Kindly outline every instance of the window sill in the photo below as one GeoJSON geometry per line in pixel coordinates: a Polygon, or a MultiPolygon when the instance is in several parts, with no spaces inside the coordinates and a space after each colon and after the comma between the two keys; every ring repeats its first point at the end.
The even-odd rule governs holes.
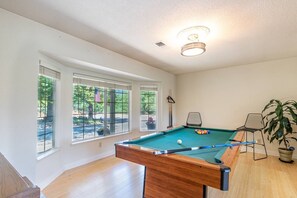
{"type": "Polygon", "coordinates": [[[152,133],[160,131],[156,129],[157,130],[145,130],[139,132],[141,133],[152,133]]]}
{"type": "Polygon", "coordinates": [[[75,145],[83,143],[91,142],[99,140],[111,138],[119,136],[126,135],[132,132],[130,131],[128,132],[126,132],[112,135],[101,137],[92,138],[81,140],[72,141],[71,145],[75,145]]]}
{"type": "Polygon", "coordinates": [[[51,155],[52,155],[60,150],[58,148],[54,148],[44,153],[40,154],[37,155],[37,160],[39,161],[50,156],[51,155]]]}

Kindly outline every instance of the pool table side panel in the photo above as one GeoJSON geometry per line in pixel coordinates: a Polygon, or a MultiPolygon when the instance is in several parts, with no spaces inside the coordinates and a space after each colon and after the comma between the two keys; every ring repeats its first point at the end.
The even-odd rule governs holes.
{"type": "Polygon", "coordinates": [[[197,184],[197,185],[201,184],[209,186],[220,189],[221,187],[221,170],[219,165],[210,164],[202,160],[193,159],[185,156],[177,155],[173,154],[169,155],[161,155],[155,156],[152,151],[136,149],[135,147],[131,147],[126,145],[116,144],[116,157],[117,157],[136,163],[140,164],[152,169],[165,173],[170,173],[171,175],[187,182],[192,182],[197,184]]]}
{"type": "Polygon", "coordinates": [[[150,168],[146,168],[146,182],[144,193],[145,197],[160,197],[161,194],[163,198],[167,198],[183,197],[192,198],[203,197],[204,193],[203,189],[203,185],[192,182],[185,181],[166,173],[155,170],[150,168]]]}

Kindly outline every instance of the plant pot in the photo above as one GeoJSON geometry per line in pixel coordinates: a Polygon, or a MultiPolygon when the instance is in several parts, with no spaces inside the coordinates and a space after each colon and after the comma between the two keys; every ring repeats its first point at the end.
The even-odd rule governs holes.
{"type": "Polygon", "coordinates": [[[292,162],[292,158],[293,152],[292,150],[289,150],[285,148],[278,148],[280,156],[280,160],[284,162],[292,162]]]}
{"type": "Polygon", "coordinates": [[[151,123],[147,124],[148,131],[149,130],[154,130],[156,128],[156,124],[154,123],[151,123]]]}

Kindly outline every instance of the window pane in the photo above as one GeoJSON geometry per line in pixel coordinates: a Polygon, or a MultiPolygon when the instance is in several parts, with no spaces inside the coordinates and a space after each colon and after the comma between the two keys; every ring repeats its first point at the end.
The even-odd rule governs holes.
{"type": "Polygon", "coordinates": [[[83,124],[75,124],[73,127],[73,139],[83,139],[83,132],[84,128],[83,124]]]}
{"type": "Polygon", "coordinates": [[[53,148],[53,133],[48,133],[47,135],[46,133],[45,147],[45,151],[47,151],[53,148]]]}
{"type": "Polygon", "coordinates": [[[94,112],[97,114],[103,114],[104,112],[104,104],[102,103],[95,103],[94,106],[94,112]]]}
{"type": "Polygon", "coordinates": [[[120,101],[120,103],[116,103],[115,106],[115,112],[118,113],[122,113],[123,111],[123,105],[120,101]]]}
{"type": "Polygon", "coordinates": [[[128,104],[129,102],[129,97],[128,93],[124,93],[123,96],[123,103],[124,103],[128,104]]]}
{"type": "Polygon", "coordinates": [[[103,123],[100,121],[98,120],[100,119],[96,120],[94,125],[95,127],[95,131],[94,135],[96,136],[100,136],[99,135],[100,130],[103,128],[103,123]]]}
{"type": "Polygon", "coordinates": [[[42,153],[51,149],[54,147],[54,139],[55,117],[55,96],[56,80],[45,76],[40,75],[38,81],[38,94],[37,125],[37,153],[42,153]]]}
{"type": "Polygon", "coordinates": [[[116,119],[115,128],[115,133],[121,133],[123,130],[123,123],[122,125],[123,121],[122,114],[116,114],[116,116],[115,121],[116,119]]]}
{"type": "Polygon", "coordinates": [[[156,104],[156,99],[155,95],[150,95],[148,99],[148,103],[155,104],[156,104]]]}
{"type": "Polygon", "coordinates": [[[123,113],[128,113],[129,111],[129,104],[127,103],[123,103],[123,113]]]}
{"type": "Polygon", "coordinates": [[[123,120],[122,119],[123,127],[123,132],[128,132],[129,130],[129,115],[127,114],[123,114],[122,118],[123,120]]]}
{"type": "Polygon", "coordinates": [[[148,103],[148,99],[149,95],[147,94],[141,94],[141,103],[148,103]]]}
{"type": "Polygon", "coordinates": [[[84,127],[84,137],[85,139],[92,138],[95,136],[95,126],[93,120],[88,119],[85,124],[84,127]]]}
{"type": "Polygon", "coordinates": [[[121,93],[116,93],[115,96],[115,102],[122,102],[123,100],[123,94],[121,93]]]}
{"type": "Polygon", "coordinates": [[[149,104],[148,113],[148,114],[153,115],[157,114],[156,113],[156,104],[149,104]]]}

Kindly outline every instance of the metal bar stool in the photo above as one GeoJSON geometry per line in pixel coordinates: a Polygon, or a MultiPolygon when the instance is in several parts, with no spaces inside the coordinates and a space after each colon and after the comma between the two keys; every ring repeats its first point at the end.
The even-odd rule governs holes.
{"type": "Polygon", "coordinates": [[[245,125],[238,128],[237,129],[237,130],[244,131],[246,140],[247,142],[247,134],[248,132],[252,133],[253,137],[253,142],[255,142],[251,145],[246,145],[246,150],[240,153],[246,153],[247,151],[247,147],[249,146],[253,148],[253,158],[255,161],[258,160],[264,159],[268,157],[266,147],[262,130],[264,127],[262,114],[260,113],[249,113],[246,120],[245,125]],[[265,157],[257,158],[256,159],[255,152],[255,145],[259,145],[264,147],[265,153],[265,157]],[[256,143],[255,140],[255,132],[260,132],[261,134],[263,144],[261,143],[256,143]]]}

